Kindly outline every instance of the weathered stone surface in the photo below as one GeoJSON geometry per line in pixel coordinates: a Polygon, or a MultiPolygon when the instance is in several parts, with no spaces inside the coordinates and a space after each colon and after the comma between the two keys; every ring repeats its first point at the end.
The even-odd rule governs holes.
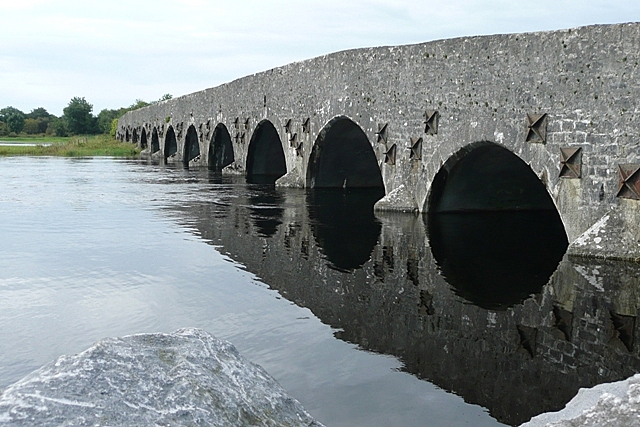
{"type": "Polygon", "coordinates": [[[626,380],[613,383],[602,384],[589,389],[580,389],[576,397],[570,401],[564,409],[558,412],[542,414],[533,418],[530,422],[525,423],[520,427],[635,427],[640,426],[640,373],[626,380]]]}
{"type": "Polygon", "coordinates": [[[409,189],[404,185],[400,185],[376,203],[376,208],[381,210],[405,212],[418,212],[419,210],[418,206],[409,189]]]}
{"type": "Polygon", "coordinates": [[[292,170],[294,171],[289,172],[277,180],[277,185],[281,187],[298,188],[304,188],[304,181],[303,177],[299,174],[297,170],[292,170]]]}
{"type": "MultiPolygon", "coordinates": [[[[640,259],[640,238],[637,227],[630,227],[628,222],[633,220],[624,217],[625,210],[614,210],[612,209],[580,236],[572,242],[568,250],[569,254],[574,256],[600,258],[605,259],[620,259],[638,262],[640,259]]],[[[634,202],[623,201],[622,203],[630,204],[634,202]]]]}
{"type": "Polygon", "coordinates": [[[63,425],[84,426],[319,426],[295,399],[290,397],[263,368],[244,359],[230,343],[219,340],[199,329],[190,328],[179,330],[171,334],[144,334],[103,340],[76,356],[62,356],[56,361],[39,369],[8,388],[0,396],[0,425],[19,426],[59,426],[63,425]]]}

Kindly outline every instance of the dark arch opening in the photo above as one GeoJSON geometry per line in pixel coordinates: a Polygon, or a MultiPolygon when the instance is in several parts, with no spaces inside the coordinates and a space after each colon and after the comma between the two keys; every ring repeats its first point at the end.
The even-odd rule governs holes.
{"type": "Polygon", "coordinates": [[[521,210],[547,210],[556,211],[554,203],[543,184],[527,164],[509,150],[491,142],[481,142],[467,146],[451,157],[434,177],[430,193],[428,211],[433,212],[496,211],[521,210]]]}
{"type": "Polygon", "coordinates": [[[267,120],[264,120],[259,123],[254,132],[251,139],[248,149],[246,171],[247,169],[247,180],[250,182],[273,183],[287,172],[286,167],[286,162],[281,140],[277,131],[271,122],[267,120]]]}
{"type": "Polygon", "coordinates": [[[169,127],[165,136],[164,151],[164,159],[166,164],[168,158],[173,155],[177,153],[178,148],[177,145],[177,141],[173,127],[169,126],[169,127]]]}
{"type": "Polygon", "coordinates": [[[157,128],[154,127],[152,132],[151,145],[151,153],[154,153],[160,150],[159,140],[157,128]]]}
{"type": "Polygon", "coordinates": [[[132,139],[132,143],[137,144],[138,142],[138,137],[137,130],[135,129],[133,129],[132,139]]]}
{"type": "Polygon", "coordinates": [[[130,133],[128,129],[127,128],[125,135],[125,140],[126,142],[130,142],[130,133]]]}
{"type": "Polygon", "coordinates": [[[347,117],[337,117],[330,121],[322,130],[317,137],[311,154],[307,171],[307,188],[337,188],[370,187],[384,188],[381,172],[373,149],[364,131],[355,123],[347,117]]]}
{"type": "Polygon", "coordinates": [[[185,140],[183,162],[186,167],[189,163],[200,155],[200,149],[197,132],[194,125],[192,125],[188,128],[185,140]]]}
{"type": "Polygon", "coordinates": [[[479,306],[488,309],[505,309],[521,302],[532,294],[539,293],[557,267],[569,243],[561,219],[546,188],[528,165],[512,152],[492,142],[480,142],[468,146],[452,156],[434,177],[428,201],[428,229],[431,250],[442,274],[458,295],[479,306]]]}
{"type": "Polygon", "coordinates": [[[147,141],[146,129],[143,128],[141,133],[140,142],[140,147],[142,150],[146,149],[148,144],[147,141]]]}
{"type": "Polygon", "coordinates": [[[209,146],[208,157],[208,161],[209,169],[217,172],[221,172],[223,168],[231,164],[235,161],[233,147],[230,135],[225,125],[220,122],[215,129],[209,146]]]}

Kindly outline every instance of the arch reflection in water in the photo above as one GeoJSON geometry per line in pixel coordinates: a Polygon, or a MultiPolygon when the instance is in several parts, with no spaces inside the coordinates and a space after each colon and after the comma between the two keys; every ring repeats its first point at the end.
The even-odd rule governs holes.
{"type": "Polygon", "coordinates": [[[430,194],[428,226],[431,249],[444,277],[455,289],[457,294],[481,307],[489,309],[501,309],[520,303],[532,293],[538,293],[556,268],[569,244],[558,213],[545,187],[527,164],[509,150],[490,142],[479,142],[464,148],[450,158],[435,176],[430,194]]]}
{"type": "Polygon", "coordinates": [[[432,215],[428,218],[428,230],[432,252],[443,275],[459,296],[485,309],[503,309],[520,303],[532,294],[540,292],[559,263],[566,249],[562,224],[557,221],[557,213],[550,211],[504,211],[496,212],[456,213],[432,215]]]}
{"type": "Polygon", "coordinates": [[[362,267],[370,258],[373,250],[379,239],[382,224],[375,218],[373,211],[373,204],[384,195],[384,190],[380,188],[358,188],[346,189],[324,188],[307,191],[307,203],[312,232],[317,243],[332,267],[342,271],[348,271],[362,267]]]}
{"type": "Polygon", "coordinates": [[[259,237],[270,237],[276,234],[278,227],[282,223],[284,196],[272,185],[266,185],[252,185],[249,187],[251,192],[249,199],[249,207],[250,215],[257,229],[259,237]]]}

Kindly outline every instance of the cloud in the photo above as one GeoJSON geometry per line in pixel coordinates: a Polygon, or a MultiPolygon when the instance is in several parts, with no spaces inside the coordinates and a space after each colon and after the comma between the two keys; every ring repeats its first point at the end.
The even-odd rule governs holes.
{"type": "Polygon", "coordinates": [[[359,47],[406,44],[460,36],[559,29],[594,23],[607,23],[640,20],[640,3],[635,0],[615,0],[605,1],[541,0],[534,2],[451,0],[447,2],[402,0],[309,0],[305,1],[275,0],[267,2],[263,0],[156,0],[99,2],[23,0],[0,2],[3,25],[0,29],[0,103],[26,110],[41,106],[58,115],[72,96],[84,96],[99,109],[128,105],[138,98],[153,100],[168,92],[176,96],[202,89],[280,65],[336,51],[359,47]]]}

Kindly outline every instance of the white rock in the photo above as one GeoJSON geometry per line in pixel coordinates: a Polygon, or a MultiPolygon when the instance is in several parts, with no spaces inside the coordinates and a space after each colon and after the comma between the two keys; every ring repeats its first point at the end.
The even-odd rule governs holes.
{"type": "Polygon", "coordinates": [[[246,360],[230,343],[219,340],[202,330],[191,328],[178,330],[172,334],[144,334],[102,340],[84,352],[71,357],[63,356],[53,363],[44,366],[6,389],[0,396],[0,426],[280,426],[319,426],[296,400],[288,396],[278,383],[261,367],[246,360]]]}
{"type": "Polygon", "coordinates": [[[580,389],[579,393],[566,406],[562,411],[542,414],[533,418],[527,423],[521,425],[521,427],[640,427],[640,373],[624,381],[601,384],[589,389],[580,389]]]}

